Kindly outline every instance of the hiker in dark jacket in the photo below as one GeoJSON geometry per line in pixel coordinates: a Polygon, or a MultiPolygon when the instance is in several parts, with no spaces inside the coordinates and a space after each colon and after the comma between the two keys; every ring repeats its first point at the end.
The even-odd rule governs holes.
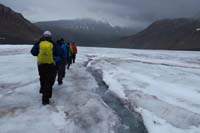
{"type": "Polygon", "coordinates": [[[65,43],[64,44],[64,39],[61,39],[57,41],[56,48],[58,52],[58,54],[54,59],[56,64],[58,79],[57,77],[58,85],[62,85],[63,83],[63,79],[65,76],[65,68],[66,60],[68,56],[68,50],[65,43]]]}
{"type": "Polygon", "coordinates": [[[31,52],[33,56],[37,56],[38,69],[40,78],[40,83],[41,87],[40,89],[40,93],[42,93],[42,104],[45,105],[50,103],[49,99],[52,97],[52,88],[54,84],[56,75],[56,68],[54,62],[54,56],[58,55],[55,49],[55,45],[51,37],[51,33],[50,31],[46,31],[43,33],[43,37],[35,44],[31,50],[31,52]]]}

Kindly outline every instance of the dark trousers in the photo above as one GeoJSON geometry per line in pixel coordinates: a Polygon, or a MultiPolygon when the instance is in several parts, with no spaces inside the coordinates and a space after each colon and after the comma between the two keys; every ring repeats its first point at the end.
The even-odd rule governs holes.
{"type": "Polygon", "coordinates": [[[67,69],[69,69],[69,68],[72,63],[72,57],[68,57],[67,62],[67,69]]]}
{"type": "Polygon", "coordinates": [[[72,62],[75,63],[76,55],[77,54],[72,54],[72,62]]]}
{"type": "Polygon", "coordinates": [[[63,61],[59,61],[61,62],[56,63],[57,72],[58,78],[57,79],[58,83],[61,83],[63,79],[65,76],[65,62],[63,61]]]}
{"type": "Polygon", "coordinates": [[[41,86],[40,91],[42,94],[43,95],[42,98],[43,101],[48,101],[50,97],[51,99],[52,95],[52,88],[54,84],[56,76],[56,68],[54,64],[41,64],[37,66],[39,67],[38,68],[40,79],[40,84],[41,86]]]}

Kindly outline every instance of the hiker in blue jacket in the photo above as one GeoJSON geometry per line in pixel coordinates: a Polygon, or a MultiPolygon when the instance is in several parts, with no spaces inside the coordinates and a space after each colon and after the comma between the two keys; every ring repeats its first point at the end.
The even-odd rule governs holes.
{"type": "Polygon", "coordinates": [[[57,76],[58,85],[62,85],[63,83],[63,79],[65,76],[65,66],[66,60],[68,57],[68,50],[64,41],[65,40],[61,38],[60,40],[57,40],[56,49],[58,51],[58,55],[54,57],[54,60],[56,64],[57,72],[58,78],[57,76]]]}

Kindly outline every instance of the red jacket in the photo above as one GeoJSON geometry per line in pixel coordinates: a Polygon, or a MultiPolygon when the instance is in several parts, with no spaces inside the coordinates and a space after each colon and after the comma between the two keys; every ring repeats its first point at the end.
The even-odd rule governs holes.
{"type": "Polygon", "coordinates": [[[77,54],[77,48],[75,43],[71,43],[73,44],[71,45],[73,50],[73,53],[76,54],[77,54]]]}

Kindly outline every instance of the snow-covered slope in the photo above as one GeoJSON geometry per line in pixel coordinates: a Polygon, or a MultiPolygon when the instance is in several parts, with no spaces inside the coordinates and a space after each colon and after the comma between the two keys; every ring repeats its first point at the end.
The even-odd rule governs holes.
{"type": "Polygon", "coordinates": [[[200,133],[200,128],[200,56],[199,52],[154,51],[142,50],[111,49],[97,48],[85,48],[79,47],[79,52],[77,57],[77,61],[67,73],[64,82],[63,86],[54,85],[54,92],[51,106],[41,106],[41,97],[39,93],[39,84],[36,61],[36,58],[31,56],[29,52],[31,47],[29,46],[1,46],[0,49],[0,114],[0,133],[19,133],[23,132],[30,133],[87,133],[108,133],[121,132],[117,129],[122,126],[121,119],[118,115],[102,98],[96,91],[98,85],[92,72],[102,74],[102,79],[108,88],[107,94],[109,91],[122,100],[128,109],[133,109],[141,114],[145,125],[150,133],[200,133]]]}

